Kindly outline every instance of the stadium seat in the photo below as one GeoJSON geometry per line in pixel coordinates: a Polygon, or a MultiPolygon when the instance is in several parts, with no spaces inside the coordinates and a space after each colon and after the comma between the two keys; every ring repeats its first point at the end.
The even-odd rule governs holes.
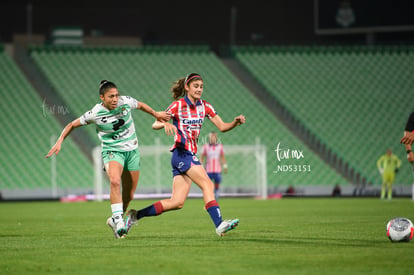
{"type": "MultiPolygon", "coordinates": [[[[0,167],[1,171],[0,190],[51,188],[51,160],[43,158],[51,147],[51,136],[59,135],[62,129],[51,110],[46,98],[42,99],[31,86],[11,58],[6,53],[0,52],[0,81],[3,91],[9,95],[9,99],[0,101],[0,107],[3,111],[2,116],[3,137],[0,148],[5,158],[0,167]]],[[[92,182],[91,163],[69,137],[57,159],[57,179],[58,187],[62,189],[81,187],[92,187],[92,182]]]]}
{"type": "MultiPolygon", "coordinates": [[[[404,149],[398,142],[406,119],[412,108],[410,101],[414,79],[412,75],[414,68],[414,51],[412,46],[377,46],[369,47],[361,46],[359,47],[294,47],[290,48],[274,47],[258,52],[257,48],[234,48],[233,52],[238,60],[244,64],[267,88],[272,93],[315,133],[331,147],[338,151],[355,170],[360,170],[363,176],[373,179],[373,183],[379,184],[381,180],[376,170],[375,160],[390,147],[401,159],[405,158],[404,149]]],[[[405,184],[411,184],[410,170],[406,168],[397,176],[396,181],[405,184]]]]}

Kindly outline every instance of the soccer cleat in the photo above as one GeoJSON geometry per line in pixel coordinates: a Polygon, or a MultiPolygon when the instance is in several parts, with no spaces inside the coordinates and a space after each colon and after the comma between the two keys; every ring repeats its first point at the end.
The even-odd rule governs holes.
{"type": "Polygon", "coordinates": [[[116,230],[117,234],[121,237],[119,238],[124,238],[126,236],[127,232],[126,228],[125,227],[124,221],[122,220],[117,223],[116,224],[116,230]]]}
{"type": "Polygon", "coordinates": [[[127,233],[127,232],[122,221],[115,224],[115,223],[112,217],[109,217],[107,221],[107,225],[110,227],[114,234],[115,238],[119,239],[120,238],[124,238],[127,233]]]}
{"type": "Polygon", "coordinates": [[[125,220],[126,230],[127,234],[128,234],[132,226],[136,224],[137,222],[137,211],[133,209],[131,209],[127,212],[125,220]]]}
{"type": "Polygon", "coordinates": [[[223,220],[220,225],[216,228],[216,231],[217,235],[222,236],[224,236],[226,232],[227,232],[235,228],[239,223],[239,219],[234,219],[232,220],[223,220]]]}
{"type": "Polygon", "coordinates": [[[110,227],[114,234],[115,238],[118,238],[116,239],[120,238],[119,234],[117,233],[116,226],[114,222],[112,217],[111,217],[107,219],[107,222],[106,222],[109,227],[110,227]]]}

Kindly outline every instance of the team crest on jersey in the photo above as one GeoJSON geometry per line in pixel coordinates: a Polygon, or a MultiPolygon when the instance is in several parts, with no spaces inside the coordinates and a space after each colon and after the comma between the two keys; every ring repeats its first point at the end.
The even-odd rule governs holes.
{"type": "Polygon", "coordinates": [[[121,111],[123,115],[124,116],[125,116],[129,113],[128,112],[124,106],[121,110],[121,111]]]}
{"type": "Polygon", "coordinates": [[[198,105],[197,107],[197,111],[201,117],[202,115],[203,117],[203,106],[202,105],[198,105]]]}
{"type": "Polygon", "coordinates": [[[198,162],[199,161],[197,157],[195,155],[192,157],[193,161],[198,162]]]}

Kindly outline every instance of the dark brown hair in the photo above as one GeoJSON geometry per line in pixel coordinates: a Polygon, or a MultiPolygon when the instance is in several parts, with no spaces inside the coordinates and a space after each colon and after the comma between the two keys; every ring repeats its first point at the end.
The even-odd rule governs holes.
{"type": "Polygon", "coordinates": [[[173,82],[174,86],[171,89],[172,95],[174,100],[176,100],[182,97],[186,94],[185,85],[189,85],[192,81],[198,80],[202,80],[202,78],[200,74],[194,73],[190,73],[184,78],[178,79],[177,81],[173,82]]]}
{"type": "Polygon", "coordinates": [[[112,88],[117,88],[117,86],[112,82],[106,80],[102,80],[99,86],[99,93],[100,95],[104,95],[106,91],[107,91],[112,88]]]}

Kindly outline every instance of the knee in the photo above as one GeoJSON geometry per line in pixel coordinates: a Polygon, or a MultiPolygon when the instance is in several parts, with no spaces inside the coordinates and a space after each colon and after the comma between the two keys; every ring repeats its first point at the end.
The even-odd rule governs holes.
{"type": "Polygon", "coordinates": [[[119,177],[109,177],[109,179],[111,187],[120,188],[121,184],[121,178],[119,177]]]}

